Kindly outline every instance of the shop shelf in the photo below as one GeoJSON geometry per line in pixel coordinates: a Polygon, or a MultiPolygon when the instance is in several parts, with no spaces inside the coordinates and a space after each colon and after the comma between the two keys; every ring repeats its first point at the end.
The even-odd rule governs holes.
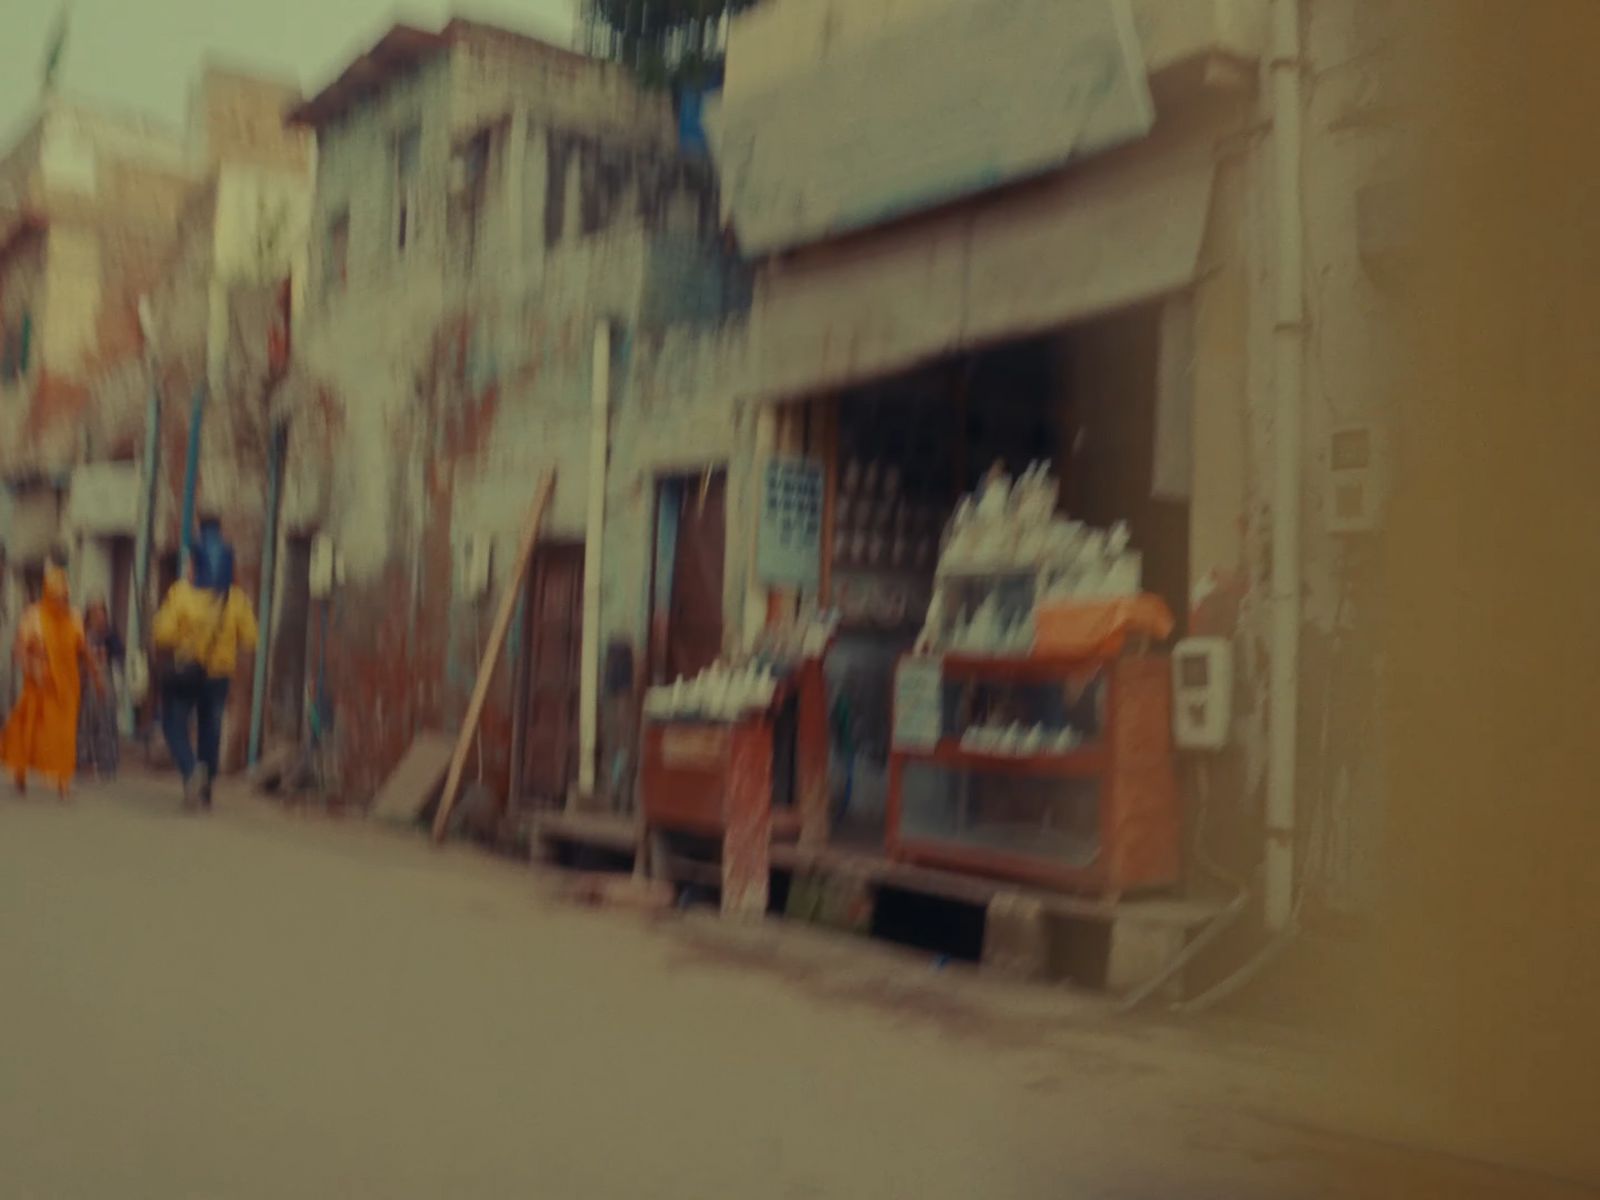
{"type": "Polygon", "coordinates": [[[945,656],[940,663],[944,686],[976,688],[1080,684],[1086,673],[1100,673],[1106,689],[1102,722],[1091,743],[1069,752],[1013,756],[963,748],[952,719],[963,707],[941,700],[942,735],[930,748],[896,745],[890,756],[887,838],[889,854],[902,861],[1043,885],[1065,891],[1106,897],[1177,884],[1181,865],[1181,828],[1171,736],[1170,664],[1164,655],[1145,654],[1098,660],[1027,659],[945,656]]]}

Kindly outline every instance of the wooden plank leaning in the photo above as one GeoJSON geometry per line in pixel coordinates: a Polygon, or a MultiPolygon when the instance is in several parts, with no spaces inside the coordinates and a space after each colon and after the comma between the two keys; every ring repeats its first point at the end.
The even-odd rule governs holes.
{"type": "Polygon", "coordinates": [[[555,471],[550,470],[540,485],[525,528],[512,573],[505,583],[489,638],[485,646],[475,686],[459,733],[432,829],[433,841],[444,840],[450,815],[458,797],[467,760],[480,721],[501,651],[507,636],[532,559],[541,526],[555,487],[555,471]]]}

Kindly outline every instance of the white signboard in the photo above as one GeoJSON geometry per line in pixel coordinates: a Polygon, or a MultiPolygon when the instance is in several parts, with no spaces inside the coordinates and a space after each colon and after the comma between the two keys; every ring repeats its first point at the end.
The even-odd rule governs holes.
{"type": "Polygon", "coordinates": [[[78,532],[96,535],[132,534],[135,530],[140,504],[139,471],[132,463],[95,463],[81,465],[73,471],[68,506],[68,523],[78,532]]]}
{"type": "Polygon", "coordinates": [[[893,740],[896,748],[904,750],[931,750],[938,744],[942,730],[942,664],[940,659],[919,657],[903,659],[898,666],[895,679],[893,740]]]}
{"type": "Polygon", "coordinates": [[[859,230],[1051,170],[1081,157],[1144,137],[1154,124],[1154,108],[1129,0],[951,0],[893,27],[882,36],[821,59],[814,68],[757,91],[720,98],[708,115],[713,151],[721,177],[725,211],[746,254],[768,253],[859,230]]]}
{"type": "Polygon", "coordinates": [[[773,587],[816,588],[820,571],[824,476],[821,464],[801,459],[775,459],[768,464],[764,481],[757,549],[757,574],[761,582],[773,587]]]}

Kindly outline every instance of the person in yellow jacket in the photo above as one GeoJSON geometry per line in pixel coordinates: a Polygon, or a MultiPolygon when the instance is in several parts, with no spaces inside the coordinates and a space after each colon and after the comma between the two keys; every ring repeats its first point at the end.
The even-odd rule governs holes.
{"type": "Polygon", "coordinates": [[[211,787],[218,771],[223,714],[230,686],[241,656],[255,649],[259,628],[246,595],[233,585],[234,562],[232,548],[219,541],[198,541],[191,553],[191,580],[179,580],[169,590],[152,624],[152,639],[159,655],[169,660],[160,677],[162,726],[174,762],[183,777],[185,808],[207,810],[211,805],[211,787]],[[190,743],[191,720],[197,731],[197,743],[190,743]]]}

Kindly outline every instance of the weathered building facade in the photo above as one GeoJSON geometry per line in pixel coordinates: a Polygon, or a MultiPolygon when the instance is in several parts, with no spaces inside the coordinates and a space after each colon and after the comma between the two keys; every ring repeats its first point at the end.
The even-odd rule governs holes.
{"type": "MultiPolygon", "coordinates": [[[[1375,65],[1389,49],[1383,5],[1369,0],[1230,0],[1012,5],[1005,18],[935,2],[771,0],[733,22],[715,130],[726,216],[756,262],[757,284],[738,402],[767,427],[743,452],[803,454],[843,470],[834,425],[910,390],[937,423],[953,390],[981,411],[1034,388],[1030,411],[1057,414],[1039,449],[1067,478],[1065,499],[1095,520],[1128,519],[1145,555],[1147,584],[1166,594],[1187,632],[1231,638],[1240,668],[1232,748],[1204,766],[1213,836],[1237,844],[1244,865],[1268,851],[1274,921],[1285,922],[1315,877],[1320,901],[1358,910],[1371,903],[1379,786],[1374,764],[1376,653],[1366,637],[1381,601],[1372,564],[1381,517],[1340,511],[1335,471],[1351,446],[1368,478],[1385,445],[1393,302],[1384,290],[1384,261],[1395,245],[1382,189],[1399,146],[1395,116],[1376,96],[1375,65]],[[952,62],[920,105],[895,95],[909,45],[952,62]],[[1116,91],[1128,34],[1153,106],[1143,127],[1116,91]],[[1032,47],[1048,43],[1062,62],[1051,91],[1029,91],[1032,47]],[[981,141],[982,123],[1007,110],[1016,134],[981,141]],[[1057,109],[1080,82],[1085,107],[1057,109]]],[[[750,575],[750,624],[759,624],[777,598],[750,575]]]]}
{"type": "MultiPolygon", "coordinates": [[[[601,649],[616,640],[644,645],[650,523],[659,472],[697,472],[728,457],[730,407],[705,402],[704,380],[717,374],[718,325],[743,302],[740,273],[719,248],[716,198],[708,164],[680,153],[670,102],[640,89],[626,70],[502,30],[456,20],[437,33],[398,26],[293,116],[317,132],[319,160],[308,296],[296,322],[295,367],[327,391],[339,416],[335,469],[324,489],[288,487],[280,548],[285,568],[305,562],[307,542],[321,537],[338,559],[338,583],[313,605],[326,638],[305,640],[332,776],[348,799],[368,797],[419,731],[458,725],[476,677],[480,653],[541,476],[555,469],[557,486],[528,589],[532,613],[517,624],[489,699],[475,768],[494,792],[560,799],[574,783],[593,791],[602,747],[625,749],[627,738],[598,728],[601,649]],[[512,692],[532,649],[537,666],[523,716],[512,692]]],[[[278,610],[301,608],[307,588],[285,576],[278,585],[278,610]]],[[[273,663],[303,653],[280,642],[273,663]]],[[[289,627],[309,624],[292,610],[289,627]]]]}
{"type": "MultiPolygon", "coordinates": [[[[1241,665],[1234,747],[1205,770],[1218,825],[1310,855],[1339,903],[1363,904],[1377,790],[1364,746],[1377,670],[1358,633],[1378,603],[1367,528],[1334,510],[1334,449],[1354,429],[1367,456],[1384,440],[1388,232],[1373,194],[1398,143],[1371,80],[1387,42],[1377,0],[1086,1],[1064,8],[1028,3],[973,33],[1020,55],[959,56],[920,109],[897,84],[896,41],[940,55],[934,3],[768,1],[733,22],[715,124],[719,169],[684,150],[672,105],[617,66],[464,20],[434,32],[399,25],[290,118],[318,139],[315,201],[296,191],[297,152],[243,85],[197,110],[196,145],[238,140],[263,148],[188,200],[205,234],[177,254],[158,300],[168,355],[167,491],[186,437],[183,401],[198,379],[243,372],[222,391],[259,390],[259,349],[237,353],[215,282],[258,283],[287,265],[294,280],[294,361],[240,447],[244,405],[230,401],[206,425],[200,503],[223,513],[245,550],[247,579],[270,557],[267,736],[322,745],[331,784],[352,800],[368,796],[420,731],[459,723],[523,521],[543,471],[558,472],[543,548],[483,725],[481,771],[492,791],[545,798],[626,791],[629,704],[605,702],[739,641],[796,598],[765,587],[754,566],[759,475],[774,452],[839,461],[838,428],[891,391],[986,387],[1044,416],[1040,435],[1086,512],[1130,520],[1147,553],[1148,577],[1192,631],[1232,638],[1241,665]],[[878,155],[860,172],[831,131],[850,125],[878,155]],[[1018,134],[986,147],[972,133],[1000,113],[1018,134]],[[288,241],[255,267],[277,204],[288,241]],[[278,489],[263,444],[288,423],[278,489]],[[1060,45],[1070,71],[1022,48],[1060,45]],[[1036,87],[1060,75],[1059,113],[1036,87]],[[516,679],[536,662],[523,708],[516,679]]],[[[127,456],[143,385],[133,369],[102,406],[101,440],[127,456]]],[[[9,225],[21,296],[41,224],[9,225]]],[[[167,494],[157,524],[171,542],[177,496],[167,494]]],[[[816,600],[835,602],[828,568],[816,600]]]]}
{"type": "MultiPolygon", "coordinates": [[[[143,392],[134,417],[125,412],[116,388],[117,374],[140,366],[146,348],[138,314],[140,301],[174,294],[179,274],[194,267],[197,243],[216,241],[202,264],[205,274],[237,274],[239,260],[255,253],[257,192],[292,210],[295,191],[306,205],[311,166],[305,138],[285,133],[280,114],[294,92],[283,85],[208,68],[194,95],[192,141],[153,122],[51,98],[0,167],[0,210],[7,220],[0,292],[4,296],[5,374],[0,384],[0,467],[9,477],[49,478],[60,492],[58,521],[39,536],[74,541],[71,519],[70,474],[82,462],[131,461],[138,441],[143,392]]],[[[202,344],[222,316],[209,310],[194,317],[169,311],[161,316],[177,360],[184,339],[202,344]]],[[[295,240],[294,221],[283,216],[281,239],[295,240]]]]}
{"type": "MultiPolygon", "coordinates": [[[[179,500],[191,420],[191,398],[204,384],[210,404],[202,465],[217,507],[247,534],[261,523],[261,468],[240,429],[259,389],[272,313],[251,293],[277,293],[279,282],[301,274],[313,167],[308,137],[283,125],[282,112],[298,95],[289,85],[213,67],[204,70],[191,99],[190,129],[183,135],[133,117],[109,114],[52,98],[8,157],[1,178],[12,216],[0,279],[6,330],[5,378],[0,384],[0,492],[12,587],[17,587],[53,544],[68,552],[75,595],[107,600],[115,623],[138,642],[140,616],[177,571],[179,500]],[[149,592],[141,606],[134,584],[136,549],[146,528],[151,536],[149,592]],[[159,414],[155,490],[143,487],[146,430],[153,412],[159,414]],[[146,520],[147,494],[157,501],[146,520]]],[[[256,556],[249,552],[243,574],[253,576],[256,556]]]]}
{"type": "Polygon", "coordinates": [[[135,299],[154,282],[175,238],[182,201],[193,180],[182,139],[155,124],[50,97],[0,163],[0,482],[0,504],[8,507],[6,526],[14,566],[36,562],[59,535],[70,470],[84,452],[83,429],[94,379],[106,366],[139,346],[135,299]]]}

